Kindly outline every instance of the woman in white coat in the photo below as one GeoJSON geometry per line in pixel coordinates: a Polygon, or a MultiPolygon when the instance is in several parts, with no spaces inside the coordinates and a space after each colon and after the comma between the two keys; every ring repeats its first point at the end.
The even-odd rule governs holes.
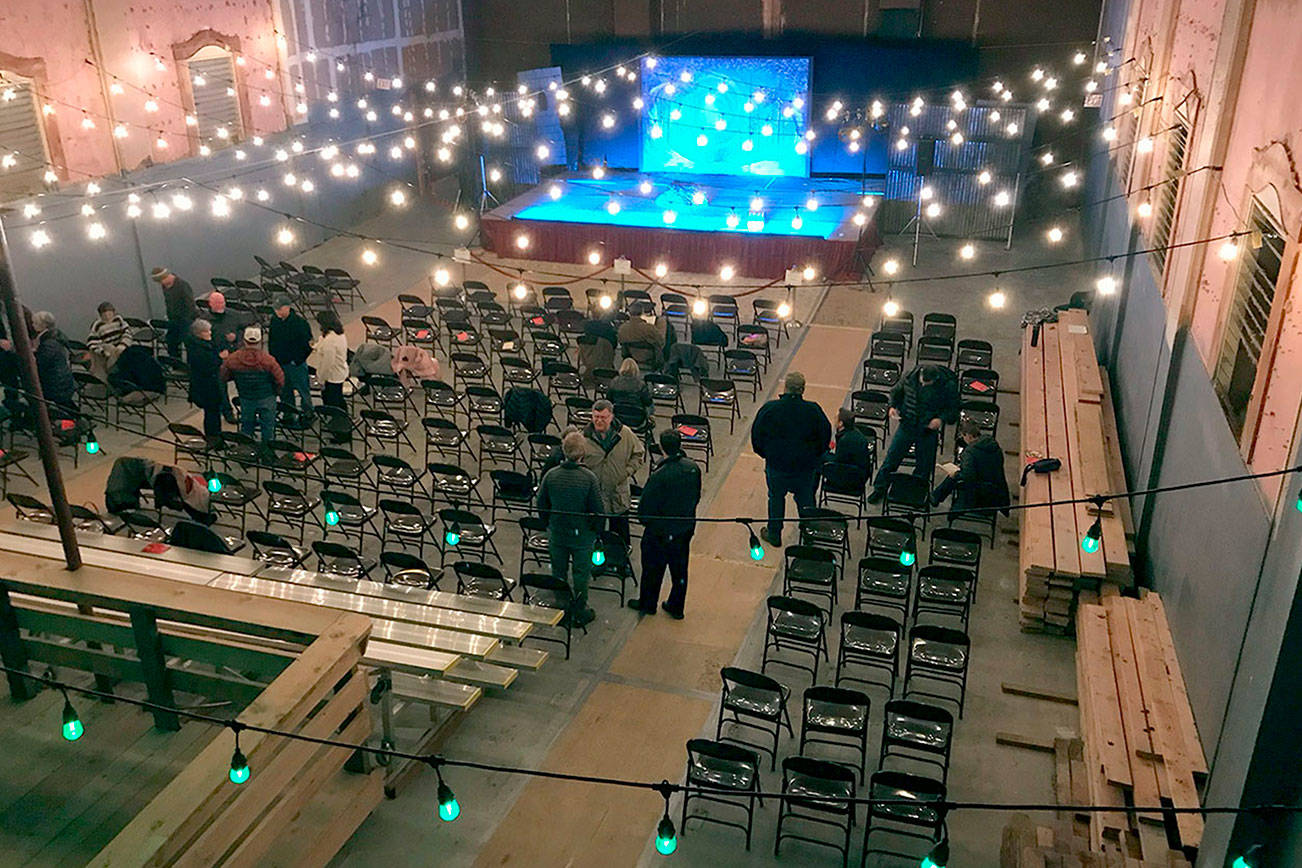
{"type": "Polygon", "coordinates": [[[325,405],[347,410],[343,392],[343,386],[348,377],[348,348],[342,324],[337,314],[331,311],[320,311],[316,317],[321,330],[321,337],[316,343],[307,363],[316,370],[318,378],[322,385],[322,400],[325,405]]]}

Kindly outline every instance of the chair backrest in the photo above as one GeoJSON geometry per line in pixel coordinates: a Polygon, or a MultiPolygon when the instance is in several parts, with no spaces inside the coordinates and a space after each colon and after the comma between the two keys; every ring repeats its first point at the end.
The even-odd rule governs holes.
{"type": "MultiPolygon", "coordinates": [[[[804,717],[808,726],[809,712],[812,706],[835,706],[845,710],[842,717],[849,718],[861,716],[864,730],[869,725],[871,704],[869,697],[861,691],[831,686],[814,685],[804,690],[803,699],[804,717]]],[[[836,727],[850,729],[855,727],[836,727]]]]}
{"type": "Polygon", "coordinates": [[[361,563],[361,557],[357,551],[344,544],[327,540],[312,541],[312,549],[320,560],[351,560],[361,563]]]}
{"type": "Polygon", "coordinates": [[[871,776],[869,786],[869,797],[875,801],[870,810],[870,816],[884,818],[896,823],[930,830],[938,829],[943,821],[943,813],[939,806],[928,807],[929,803],[944,802],[946,790],[944,784],[928,777],[891,770],[877,771],[871,776]]]}
{"type": "MultiPolygon", "coordinates": [[[[713,787],[720,787],[719,777],[713,774],[693,774],[698,770],[718,770],[722,766],[728,773],[722,777],[729,782],[757,782],[759,775],[759,755],[754,751],[735,744],[702,738],[687,740],[686,749],[688,755],[687,774],[689,781],[697,781],[713,787]]],[[[743,785],[737,789],[746,789],[743,785]]],[[[724,785],[731,787],[734,783],[724,785]]]]}
{"type": "Polygon", "coordinates": [[[966,368],[959,374],[959,387],[961,395],[974,397],[980,399],[992,400],[998,395],[999,374],[994,370],[987,368],[966,368]]]}
{"type": "MultiPolygon", "coordinates": [[[[805,793],[811,792],[828,795],[843,794],[848,797],[855,796],[857,776],[855,771],[839,763],[802,756],[791,756],[783,759],[783,791],[796,790],[805,793]]],[[[832,798],[812,798],[799,801],[803,809],[836,814],[853,814],[856,809],[853,803],[832,798]]]]}
{"type": "Polygon", "coordinates": [[[907,582],[912,573],[912,568],[901,564],[898,557],[871,555],[860,559],[858,566],[858,571],[861,578],[868,577],[887,578],[896,580],[903,585],[907,582]]]}
{"type": "Polygon", "coordinates": [[[433,572],[425,561],[415,555],[403,551],[386,550],[381,553],[379,561],[384,568],[387,575],[392,576],[395,572],[421,570],[432,576],[433,572]]]}
{"type": "Polygon", "coordinates": [[[263,530],[251,529],[246,531],[245,535],[252,546],[256,555],[263,557],[274,552],[285,552],[297,557],[297,553],[291,543],[282,536],[263,530]]]}
{"type": "Polygon", "coordinates": [[[929,553],[929,561],[935,563],[947,563],[974,569],[979,565],[983,546],[983,538],[974,532],[954,528],[936,527],[931,534],[929,553]]]}
{"type": "Polygon", "coordinates": [[[870,353],[873,358],[903,359],[907,353],[905,339],[899,333],[877,332],[870,337],[870,353]]]}
{"type": "Polygon", "coordinates": [[[953,628],[927,624],[921,624],[913,627],[909,632],[910,645],[920,642],[946,645],[965,650],[970,647],[970,641],[967,633],[961,630],[953,628]]]}
{"type": "Polygon", "coordinates": [[[770,622],[779,614],[787,614],[798,617],[818,619],[821,623],[823,616],[823,611],[816,604],[800,599],[786,596],[774,595],[767,598],[770,622]]]}
{"type": "Polygon", "coordinates": [[[722,691],[725,697],[739,686],[750,692],[761,692],[769,694],[780,703],[784,700],[784,692],[780,683],[767,675],[742,668],[729,666],[721,668],[722,691]]]}
{"type": "Polygon", "coordinates": [[[867,549],[870,554],[882,554],[895,557],[911,543],[916,545],[916,532],[912,524],[906,520],[893,517],[877,516],[866,519],[867,535],[867,549]]]}
{"type": "Polygon", "coordinates": [[[300,499],[304,499],[304,494],[300,489],[287,483],[276,480],[267,480],[262,483],[264,490],[269,494],[281,497],[291,497],[300,499]]]}
{"type": "Polygon", "coordinates": [[[328,488],[322,490],[320,494],[321,499],[328,509],[334,509],[340,506],[357,508],[361,506],[361,501],[353,495],[346,492],[328,488]]]}
{"type": "Polygon", "coordinates": [[[822,564],[835,564],[835,556],[829,549],[807,545],[790,545],[783,550],[784,562],[789,570],[793,561],[804,561],[822,564]]]}
{"type": "Polygon", "coordinates": [[[970,339],[965,339],[958,342],[956,363],[960,367],[981,367],[988,368],[993,362],[993,348],[989,341],[970,339]]]}
{"type": "Polygon", "coordinates": [[[871,358],[864,361],[862,382],[865,387],[874,386],[893,387],[899,380],[903,370],[900,363],[884,358],[871,358]]]}
{"type": "Polygon", "coordinates": [[[182,520],[177,522],[169,537],[169,543],[176,547],[217,554],[229,554],[230,550],[223,538],[206,526],[189,520],[182,520]]]}
{"type": "Polygon", "coordinates": [[[856,610],[852,610],[842,613],[841,622],[843,629],[848,627],[893,633],[897,638],[902,636],[902,627],[899,621],[887,615],[856,610]]]}
{"type": "Polygon", "coordinates": [[[378,506],[381,511],[387,514],[391,513],[403,515],[421,515],[421,511],[417,507],[410,503],[394,499],[386,499],[378,500],[378,506]]]}

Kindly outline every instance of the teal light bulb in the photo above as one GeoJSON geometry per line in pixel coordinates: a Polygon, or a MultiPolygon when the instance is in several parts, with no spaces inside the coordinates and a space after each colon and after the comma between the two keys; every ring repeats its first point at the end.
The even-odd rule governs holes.
{"type": "Polygon", "coordinates": [[[674,824],[666,814],[659,823],[655,843],[656,851],[667,856],[675,852],[678,844],[674,824]]]}
{"type": "Polygon", "coordinates": [[[604,564],[606,560],[605,550],[599,547],[593,550],[591,558],[592,564],[596,566],[600,566],[604,564]]]}
{"type": "Polygon", "coordinates": [[[100,446],[97,440],[93,439],[88,439],[85,444],[85,449],[88,454],[95,454],[99,452],[100,446]]]}
{"type": "Polygon", "coordinates": [[[1295,503],[1296,509],[1300,512],[1302,512],[1302,491],[1300,491],[1297,499],[1295,503]]]}
{"type": "Polygon", "coordinates": [[[921,863],[921,868],[945,868],[932,860],[930,856],[925,856],[921,863]]]}
{"type": "Polygon", "coordinates": [[[1089,553],[1095,553],[1100,549],[1101,543],[1100,539],[1087,534],[1081,541],[1081,547],[1084,552],[1089,553]]]}
{"type": "Polygon", "coordinates": [[[447,822],[451,822],[457,819],[462,811],[453,792],[444,783],[440,782],[437,789],[438,813],[440,820],[447,822]]]}
{"type": "Polygon", "coordinates": [[[916,553],[909,549],[905,549],[900,552],[899,559],[900,564],[906,566],[912,566],[916,560],[916,553]]]}
{"type": "Polygon", "coordinates": [[[750,546],[750,555],[754,561],[758,561],[762,560],[765,554],[763,547],[757,544],[750,546]]]}
{"type": "Polygon", "coordinates": [[[214,476],[209,479],[207,484],[208,490],[212,493],[220,492],[222,488],[222,482],[218,477],[214,476]]]}
{"type": "Polygon", "coordinates": [[[78,740],[84,734],[84,727],[70,701],[65,698],[65,705],[63,711],[62,735],[66,740],[70,742],[78,740]]]}
{"type": "Polygon", "coordinates": [[[461,539],[461,534],[459,526],[455,524],[447,530],[444,538],[447,545],[452,546],[458,545],[461,539]]]}
{"type": "Polygon", "coordinates": [[[335,509],[329,509],[325,515],[325,520],[327,525],[334,526],[338,524],[340,520],[340,515],[335,509]]]}
{"type": "Polygon", "coordinates": [[[251,774],[247,760],[240,749],[236,747],[232,757],[229,773],[229,779],[232,783],[237,785],[242,784],[250,778],[251,774]]]}

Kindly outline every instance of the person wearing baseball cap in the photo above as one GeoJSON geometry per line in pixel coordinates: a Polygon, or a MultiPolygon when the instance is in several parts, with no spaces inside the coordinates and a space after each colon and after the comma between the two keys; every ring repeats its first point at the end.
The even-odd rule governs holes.
{"type": "Polygon", "coordinates": [[[285,384],[284,372],[278,362],[260,346],[263,336],[261,326],[251,324],[243,332],[244,345],[227,356],[219,370],[222,381],[234,380],[241,404],[241,431],[251,437],[260,429],[262,443],[266,444],[274,438],[278,397],[285,384]]]}
{"type": "Polygon", "coordinates": [[[285,377],[283,401],[292,407],[296,393],[300,399],[299,424],[304,426],[314,416],[307,359],[312,351],[313,330],[305,318],[293,310],[290,298],[284,294],[277,294],[272,301],[274,312],[268,331],[268,351],[282,367],[285,377]]]}
{"type": "Polygon", "coordinates": [[[177,360],[181,359],[181,346],[189,333],[190,325],[196,318],[198,313],[194,298],[194,293],[188,282],[174,274],[165,265],[152,268],[151,279],[161,285],[168,324],[166,340],[169,355],[177,360]]]}

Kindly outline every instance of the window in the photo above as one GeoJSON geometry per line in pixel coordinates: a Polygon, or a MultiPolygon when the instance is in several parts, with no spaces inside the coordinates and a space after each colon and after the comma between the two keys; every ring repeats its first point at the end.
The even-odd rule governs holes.
{"type": "Polygon", "coordinates": [[[41,191],[44,187],[44,174],[50,163],[44,132],[43,122],[32,83],[10,73],[0,72],[0,197],[18,196],[41,191]]]}
{"type": "Polygon", "coordinates": [[[1170,242],[1171,230],[1177,205],[1189,135],[1188,121],[1177,111],[1173,125],[1167,132],[1168,141],[1160,185],[1156,190],[1151,238],[1151,259],[1160,280],[1168,257],[1166,247],[1170,242]]]}
{"type": "Polygon", "coordinates": [[[234,63],[230,51],[215,45],[208,45],[196,52],[187,63],[199,142],[216,149],[243,138],[243,124],[234,63]]]}
{"type": "Polygon", "coordinates": [[[1224,328],[1223,340],[1213,377],[1214,386],[1235,437],[1241,438],[1247,423],[1249,407],[1271,315],[1285,244],[1282,232],[1260,202],[1254,198],[1249,225],[1254,247],[1241,258],[1233,296],[1224,328]]]}

